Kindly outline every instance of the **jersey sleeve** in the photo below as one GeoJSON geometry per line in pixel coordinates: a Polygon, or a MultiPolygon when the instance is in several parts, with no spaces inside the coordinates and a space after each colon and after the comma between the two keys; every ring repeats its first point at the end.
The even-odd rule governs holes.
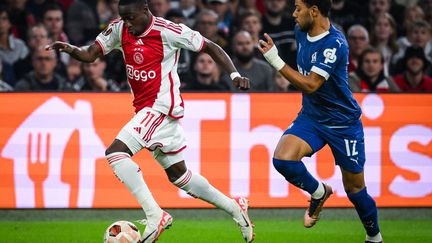
{"type": "Polygon", "coordinates": [[[112,50],[121,48],[121,36],[123,24],[123,21],[117,20],[115,20],[109,24],[104,31],[101,32],[97,37],[95,42],[100,46],[104,55],[105,55],[111,52],[112,50]]]}
{"type": "MultiPolygon", "coordinates": [[[[173,45],[174,46],[178,48],[182,48],[196,52],[200,51],[204,46],[204,37],[198,32],[191,29],[187,26],[183,24],[179,24],[178,26],[180,27],[180,31],[170,31],[169,29],[166,31],[167,35],[167,37],[173,45]]],[[[177,30],[179,29],[178,27],[177,30]]]]}
{"type": "Polygon", "coordinates": [[[316,63],[312,66],[311,71],[314,72],[323,77],[327,80],[341,62],[343,63],[347,62],[348,51],[348,47],[346,43],[343,39],[337,38],[331,38],[325,42],[321,50],[317,52],[316,63]]]}

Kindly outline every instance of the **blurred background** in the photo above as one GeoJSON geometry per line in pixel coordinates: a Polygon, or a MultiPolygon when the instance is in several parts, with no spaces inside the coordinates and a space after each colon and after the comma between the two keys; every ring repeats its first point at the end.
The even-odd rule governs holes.
{"type": "MultiPolygon", "coordinates": [[[[64,54],[40,49],[53,41],[65,41],[79,46],[93,43],[96,37],[113,20],[119,17],[117,10],[118,0],[1,0],[0,5],[0,131],[0,242],[100,242],[107,226],[121,218],[132,221],[144,217],[137,202],[113,174],[104,157],[104,152],[122,127],[134,115],[121,52],[114,51],[90,64],[81,63],[64,54]]],[[[182,122],[188,141],[185,156],[189,169],[202,174],[216,187],[231,197],[246,196],[251,200],[251,215],[257,228],[257,242],[361,242],[364,237],[363,228],[344,191],[340,174],[328,147],[304,161],[308,169],[316,178],[332,185],[336,193],[326,204],[322,221],[311,231],[303,228],[301,221],[309,196],[286,182],[271,165],[272,154],[278,139],[294,118],[301,107],[301,94],[266,62],[257,49],[257,42],[266,32],[273,38],[283,60],[296,69],[296,48],[293,17],[294,0],[148,0],[152,14],[189,26],[219,45],[231,56],[238,71],[252,81],[252,89],[241,93],[233,88],[228,74],[224,73],[208,54],[182,50],[178,67],[186,110],[182,122]]],[[[331,23],[344,32],[349,44],[349,84],[363,111],[366,152],[365,176],[368,190],[379,206],[381,228],[386,242],[432,242],[432,93],[432,0],[333,0],[331,23]]],[[[231,220],[221,211],[207,209],[209,205],[188,196],[169,183],[163,170],[147,152],[134,156],[156,200],[175,217],[175,226],[162,237],[161,242],[243,242],[231,220]]]]}
{"type": "MultiPolygon", "coordinates": [[[[118,18],[118,0],[4,0],[0,5],[0,91],[101,91],[120,92],[129,90],[121,53],[115,51],[91,64],[82,64],[63,53],[50,53],[39,49],[54,41],[65,41],[79,46],[93,43],[97,35],[114,19],[118,18]]],[[[333,24],[344,32],[349,43],[350,51],[349,80],[351,89],[355,92],[432,92],[431,74],[432,46],[431,24],[432,20],[432,0],[409,1],[405,0],[334,0],[330,18],[333,24]]],[[[257,49],[257,43],[265,31],[273,38],[283,60],[296,69],[296,46],[294,38],[294,21],[292,17],[294,1],[286,0],[148,0],[151,11],[156,16],[163,17],[177,23],[182,23],[198,31],[207,38],[218,44],[228,52],[241,74],[252,79],[252,89],[248,92],[296,92],[295,88],[267,64],[257,49]]],[[[178,70],[182,84],[181,89],[185,91],[212,92],[235,92],[228,75],[222,71],[208,55],[203,53],[199,54],[183,50],[179,61],[178,70]]]]}

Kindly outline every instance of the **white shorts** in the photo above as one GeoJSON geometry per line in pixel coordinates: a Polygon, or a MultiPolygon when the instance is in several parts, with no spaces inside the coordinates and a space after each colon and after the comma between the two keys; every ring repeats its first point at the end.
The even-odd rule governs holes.
{"type": "Polygon", "coordinates": [[[126,144],[133,154],[135,154],[144,148],[145,148],[152,152],[153,157],[158,161],[161,166],[165,169],[176,163],[184,160],[182,151],[186,148],[186,141],[184,132],[178,120],[165,115],[151,108],[147,107],[137,113],[120,131],[116,138],[126,144]]]}

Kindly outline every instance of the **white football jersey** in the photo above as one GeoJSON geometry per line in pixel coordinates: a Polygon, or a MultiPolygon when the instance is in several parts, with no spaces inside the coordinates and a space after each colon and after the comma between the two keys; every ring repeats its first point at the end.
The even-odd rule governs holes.
{"type": "Polygon", "coordinates": [[[177,119],[183,117],[184,109],[183,101],[179,91],[180,83],[179,77],[177,73],[177,66],[181,47],[196,52],[201,50],[204,45],[204,38],[199,32],[191,30],[190,28],[182,24],[176,24],[162,18],[152,16],[151,22],[147,29],[139,36],[135,36],[129,33],[127,27],[122,20],[115,20],[102,32],[96,37],[96,42],[101,48],[104,55],[109,53],[114,49],[118,49],[122,51],[126,67],[128,81],[131,87],[134,97],[133,103],[136,113],[145,107],[150,107],[173,118],[177,119]]]}

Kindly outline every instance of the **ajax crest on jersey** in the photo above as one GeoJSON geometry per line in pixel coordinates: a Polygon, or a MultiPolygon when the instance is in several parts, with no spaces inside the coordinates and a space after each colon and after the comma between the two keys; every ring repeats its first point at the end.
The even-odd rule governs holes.
{"type": "Polygon", "coordinates": [[[143,53],[137,52],[136,51],[133,55],[133,58],[136,64],[142,64],[144,60],[144,58],[142,54],[143,53]]]}

